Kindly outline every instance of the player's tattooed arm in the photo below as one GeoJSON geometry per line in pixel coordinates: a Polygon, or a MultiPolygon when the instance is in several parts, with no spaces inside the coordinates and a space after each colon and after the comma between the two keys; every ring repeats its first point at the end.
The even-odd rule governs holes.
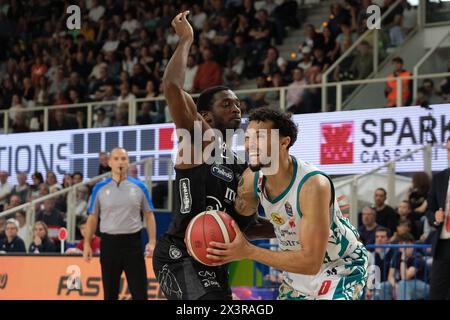
{"type": "Polygon", "coordinates": [[[251,170],[247,169],[242,175],[238,183],[237,193],[235,201],[235,209],[241,216],[237,222],[244,232],[247,238],[251,240],[274,238],[276,237],[272,223],[269,220],[258,215],[258,207],[259,201],[254,192],[253,188],[254,174],[251,170]]]}
{"type": "Polygon", "coordinates": [[[238,183],[237,192],[235,200],[235,210],[241,215],[246,216],[250,216],[256,213],[258,207],[259,201],[255,194],[253,189],[253,185],[254,173],[250,169],[246,169],[243,173],[238,183]]]}

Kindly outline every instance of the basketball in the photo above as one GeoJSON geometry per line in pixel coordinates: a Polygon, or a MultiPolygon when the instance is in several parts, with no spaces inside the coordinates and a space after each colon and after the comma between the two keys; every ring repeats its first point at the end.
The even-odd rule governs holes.
{"type": "Polygon", "coordinates": [[[209,211],[205,211],[195,216],[190,222],[186,230],[185,237],[185,241],[189,254],[200,263],[210,266],[215,262],[207,258],[207,252],[208,244],[212,241],[225,243],[229,243],[233,241],[236,235],[231,223],[233,219],[229,215],[224,212],[213,210],[209,211]]]}

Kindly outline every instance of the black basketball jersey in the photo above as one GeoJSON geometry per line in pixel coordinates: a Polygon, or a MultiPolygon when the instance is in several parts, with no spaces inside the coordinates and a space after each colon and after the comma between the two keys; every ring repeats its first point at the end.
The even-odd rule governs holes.
{"type": "Polygon", "coordinates": [[[238,214],[234,208],[234,203],[236,195],[238,183],[244,170],[248,166],[245,164],[239,164],[237,156],[233,152],[234,164],[227,164],[226,158],[220,163],[209,164],[205,163],[190,169],[175,169],[176,177],[174,185],[173,200],[173,209],[172,220],[167,233],[180,238],[184,238],[187,226],[192,218],[203,211],[210,210],[217,210],[224,211],[232,217],[239,223],[240,221],[238,214]]]}

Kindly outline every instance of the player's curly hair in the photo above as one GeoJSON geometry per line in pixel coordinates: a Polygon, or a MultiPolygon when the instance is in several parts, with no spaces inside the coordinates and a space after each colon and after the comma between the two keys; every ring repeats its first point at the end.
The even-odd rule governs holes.
{"type": "Polygon", "coordinates": [[[290,137],[290,142],[288,146],[288,149],[294,144],[297,138],[298,132],[297,126],[292,119],[292,114],[284,112],[272,108],[266,107],[262,107],[251,110],[249,114],[249,121],[272,121],[272,129],[278,129],[281,136],[286,137],[290,137]]]}

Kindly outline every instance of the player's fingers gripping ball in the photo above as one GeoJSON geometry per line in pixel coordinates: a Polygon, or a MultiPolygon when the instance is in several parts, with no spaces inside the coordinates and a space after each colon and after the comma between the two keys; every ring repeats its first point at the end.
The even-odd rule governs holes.
{"type": "Polygon", "coordinates": [[[210,242],[230,243],[235,239],[236,233],[231,224],[233,220],[229,215],[224,212],[213,210],[209,211],[205,211],[195,216],[190,222],[187,227],[185,235],[185,241],[189,254],[200,263],[210,266],[215,262],[205,257],[208,255],[207,249],[210,242]]]}

